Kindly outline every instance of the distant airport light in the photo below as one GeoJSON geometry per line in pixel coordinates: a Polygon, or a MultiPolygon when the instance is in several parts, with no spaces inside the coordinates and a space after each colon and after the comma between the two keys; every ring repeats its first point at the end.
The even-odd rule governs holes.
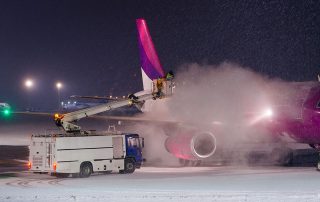
{"type": "Polygon", "coordinates": [[[57,82],[56,85],[57,89],[61,89],[62,87],[62,83],[61,82],[57,82]]]}
{"type": "Polygon", "coordinates": [[[3,112],[4,116],[9,116],[11,113],[12,112],[8,109],[5,109],[3,112]]]}
{"type": "Polygon", "coordinates": [[[4,113],[5,115],[9,115],[10,114],[10,110],[6,109],[5,111],[4,109],[4,113]]]}
{"type": "Polygon", "coordinates": [[[28,88],[32,88],[34,83],[33,84],[33,80],[29,79],[28,78],[25,82],[25,86],[28,88]]]}
{"type": "Polygon", "coordinates": [[[57,82],[56,85],[58,96],[58,104],[59,102],[58,106],[60,110],[62,108],[60,107],[64,105],[62,103],[60,106],[61,101],[60,90],[63,86],[61,82],[57,82]]]}

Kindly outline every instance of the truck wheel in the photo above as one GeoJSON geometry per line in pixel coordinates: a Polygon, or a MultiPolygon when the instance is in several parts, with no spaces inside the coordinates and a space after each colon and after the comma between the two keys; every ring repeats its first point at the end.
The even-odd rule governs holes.
{"type": "Polygon", "coordinates": [[[132,173],[134,172],[136,167],[135,166],[135,161],[132,159],[125,159],[125,167],[124,169],[125,173],[132,173]]]}
{"type": "Polygon", "coordinates": [[[90,176],[92,172],[92,167],[91,163],[87,162],[86,163],[82,163],[80,167],[80,171],[79,176],[81,178],[86,178],[90,176]]]}

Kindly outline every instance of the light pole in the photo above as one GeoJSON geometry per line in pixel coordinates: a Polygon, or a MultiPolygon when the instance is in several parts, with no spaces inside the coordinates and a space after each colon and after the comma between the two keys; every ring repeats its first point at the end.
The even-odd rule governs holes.
{"type": "MultiPolygon", "coordinates": [[[[34,84],[33,80],[31,79],[26,79],[24,83],[24,85],[29,92],[32,88],[33,88],[34,84]]],[[[30,92],[27,99],[27,107],[30,111],[31,109],[31,105],[30,107],[31,103],[30,92]]]]}
{"type": "Polygon", "coordinates": [[[62,83],[61,82],[57,82],[56,85],[57,90],[58,94],[58,102],[59,106],[58,104],[59,108],[60,110],[61,105],[60,94],[60,90],[62,87],[62,83]]]}

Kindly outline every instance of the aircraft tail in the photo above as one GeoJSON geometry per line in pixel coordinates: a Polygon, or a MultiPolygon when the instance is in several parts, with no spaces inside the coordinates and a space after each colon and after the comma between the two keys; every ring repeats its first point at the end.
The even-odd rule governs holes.
{"type": "Polygon", "coordinates": [[[164,71],[161,65],[156,51],[149,32],[146,22],[144,19],[137,19],[136,22],[138,33],[138,41],[140,53],[140,59],[142,76],[143,84],[144,91],[151,91],[152,89],[152,84],[153,80],[158,78],[160,77],[164,77],[165,75],[164,71]]]}

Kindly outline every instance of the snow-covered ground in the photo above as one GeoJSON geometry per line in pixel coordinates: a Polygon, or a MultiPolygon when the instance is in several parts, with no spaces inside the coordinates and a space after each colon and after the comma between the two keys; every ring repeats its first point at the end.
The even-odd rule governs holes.
{"type": "Polygon", "coordinates": [[[15,176],[5,175],[0,176],[0,201],[107,201],[132,202],[139,201],[143,202],[156,201],[199,201],[203,202],[210,201],[295,201],[320,201],[320,186],[319,173],[313,168],[255,167],[251,168],[245,167],[214,167],[182,168],[161,168],[145,167],[132,174],[123,175],[119,174],[100,174],[94,175],[89,178],[67,178],[63,179],[57,178],[47,175],[38,175],[25,172],[17,173],[15,176]]]}

